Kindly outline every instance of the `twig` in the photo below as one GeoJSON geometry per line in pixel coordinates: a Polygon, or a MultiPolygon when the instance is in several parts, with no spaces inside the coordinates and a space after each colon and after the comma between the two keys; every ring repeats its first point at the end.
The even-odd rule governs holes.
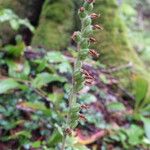
{"type": "Polygon", "coordinates": [[[110,69],[104,70],[102,70],[103,72],[108,73],[118,72],[118,71],[130,68],[134,67],[133,66],[132,62],[128,62],[130,63],[126,64],[116,67],[110,69]]]}

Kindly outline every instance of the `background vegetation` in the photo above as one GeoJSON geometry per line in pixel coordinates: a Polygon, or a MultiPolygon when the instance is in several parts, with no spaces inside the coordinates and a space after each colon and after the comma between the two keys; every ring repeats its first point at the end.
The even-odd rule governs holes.
{"type": "MultiPolygon", "coordinates": [[[[35,149],[40,150],[60,150],[62,143],[64,126],[68,103],[68,95],[71,84],[71,79],[73,68],[73,64],[77,56],[76,45],[70,38],[73,32],[80,29],[80,23],[77,12],[83,1],[69,0],[32,0],[28,1],[24,0],[0,0],[0,99],[0,146],[1,150],[5,150],[10,149],[14,150],[19,149],[31,150],[35,149]]],[[[86,121],[80,120],[79,124],[73,133],[72,137],[67,138],[66,150],[86,150],[90,149],[95,150],[150,150],[150,70],[149,66],[150,62],[150,24],[149,20],[150,14],[150,2],[147,0],[97,0],[93,10],[102,16],[94,22],[102,25],[104,29],[95,34],[97,42],[93,47],[99,51],[100,56],[97,60],[87,59],[84,66],[96,79],[95,84],[91,87],[87,86],[79,93],[77,101],[81,104],[89,105],[89,109],[80,111],[86,117],[86,121]]]]}

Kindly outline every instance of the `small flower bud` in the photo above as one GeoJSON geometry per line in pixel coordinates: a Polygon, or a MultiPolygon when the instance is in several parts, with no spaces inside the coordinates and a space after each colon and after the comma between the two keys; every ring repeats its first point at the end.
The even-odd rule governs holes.
{"type": "Polygon", "coordinates": [[[92,80],[88,81],[86,79],[85,84],[85,85],[90,86],[94,85],[93,84],[93,81],[92,80]]]}
{"type": "Polygon", "coordinates": [[[93,57],[99,57],[99,53],[94,50],[95,49],[90,49],[89,54],[93,57]]]}
{"type": "Polygon", "coordinates": [[[93,13],[90,15],[91,19],[96,19],[101,16],[95,13],[93,13]]]}
{"type": "Polygon", "coordinates": [[[85,116],[83,114],[79,114],[79,118],[84,121],[86,121],[87,120],[85,116]]]}
{"type": "Polygon", "coordinates": [[[93,25],[93,30],[94,30],[98,29],[103,30],[103,27],[97,24],[95,25],[93,25]]]}
{"type": "Polygon", "coordinates": [[[78,12],[80,18],[85,18],[86,17],[85,8],[83,7],[81,7],[78,12]]]}
{"type": "Polygon", "coordinates": [[[66,134],[70,136],[72,135],[72,130],[70,128],[66,128],[65,131],[66,134]]]}
{"type": "Polygon", "coordinates": [[[96,39],[92,37],[90,37],[89,40],[89,42],[94,43],[96,43],[96,39]]]}
{"type": "Polygon", "coordinates": [[[85,76],[85,79],[88,80],[94,80],[94,77],[90,76],[85,76]]]}
{"type": "Polygon", "coordinates": [[[86,11],[85,10],[85,8],[84,7],[80,7],[79,11],[82,12],[86,11]]]}
{"type": "Polygon", "coordinates": [[[82,109],[87,109],[85,110],[89,109],[89,106],[85,104],[83,104],[79,107],[82,109]]]}
{"type": "Polygon", "coordinates": [[[79,42],[81,39],[81,33],[79,32],[74,32],[71,38],[72,38],[72,40],[76,41],[74,42],[79,42]]]}
{"type": "Polygon", "coordinates": [[[89,72],[86,70],[82,70],[81,72],[86,76],[91,76],[89,72]]]}

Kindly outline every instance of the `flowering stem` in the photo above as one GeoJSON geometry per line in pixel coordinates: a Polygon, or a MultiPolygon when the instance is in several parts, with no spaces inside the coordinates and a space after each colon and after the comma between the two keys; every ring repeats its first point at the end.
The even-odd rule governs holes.
{"type": "Polygon", "coordinates": [[[91,37],[90,37],[95,29],[100,29],[102,28],[98,25],[96,25],[92,26],[92,19],[94,19],[98,17],[100,15],[94,14],[96,13],[90,14],[93,9],[93,2],[94,4],[95,0],[85,0],[83,7],[80,8],[78,13],[81,20],[81,31],[74,32],[72,38],[77,44],[77,48],[78,56],[75,63],[74,64],[72,82],[72,88],[70,92],[69,99],[68,97],[69,104],[68,108],[69,108],[67,116],[66,127],[65,129],[63,142],[61,150],[65,150],[66,141],[67,135],[71,135],[72,132],[71,132],[78,124],[79,119],[84,119],[85,121],[85,116],[79,113],[81,109],[86,109],[86,107],[85,105],[83,106],[77,103],[77,93],[83,88],[84,84],[88,85],[92,85],[94,81],[94,77],[87,71],[82,68],[84,60],[87,58],[88,54],[89,54],[92,56],[99,56],[97,52],[94,50],[89,49],[90,44],[91,42],[95,43],[96,42],[95,38],[91,37]]]}

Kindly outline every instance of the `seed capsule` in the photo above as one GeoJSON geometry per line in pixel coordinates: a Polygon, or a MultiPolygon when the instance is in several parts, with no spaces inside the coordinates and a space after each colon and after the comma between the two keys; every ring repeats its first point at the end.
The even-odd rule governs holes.
{"type": "Polygon", "coordinates": [[[95,25],[93,25],[93,30],[94,30],[98,29],[103,30],[103,27],[97,24],[95,25]]]}
{"type": "Polygon", "coordinates": [[[66,128],[68,129],[65,129],[65,133],[70,136],[72,135],[72,130],[70,128],[66,128]]]}
{"type": "Polygon", "coordinates": [[[99,53],[94,50],[95,49],[90,49],[89,54],[93,57],[99,57],[99,53]]]}
{"type": "Polygon", "coordinates": [[[87,120],[85,116],[83,114],[79,114],[79,118],[84,121],[86,121],[87,120]]]}
{"type": "Polygon", "coordinates": [[[84,9],[84,7],[81,7],[78,12],[79,16],[81,19],[86,17],[85,7],[84,9]]]}
{"type": "Polygon", "coordinates": [[[85,8],[84,7],[80,7],[79,11],[82,12],[86,11],[85,10],[85,8]]]}
{"type": "Polygon", "coordinates": [[[101,16],[95,13],[93,13],[90,15],[91,19],[96,19],[101,16]]]}
{"type": "Polygon", "coordinates": [[[86,70],[82,70],[82,73],[86,76],[90,76],[90,73],[86,70]]]}
{"type": "Polygon", "coordinates": [[[81,33],[77,31],[78,32],[74,32],[71,38],[73,40],[76,42],[79,42],[81,39],[81,33]]]}
{"type": "Polygon", "coordinates": [[[90,37],[89,40],[89,42],[94,43],[96,43],[96,39],[92,37],[90,37]]]}
{"type": "Polygon", "coordinates": [[[83,104],[79,107],[82,109],[87,109],[85,110],[89,109],[89,106],[85,104],[83,104]]]}

